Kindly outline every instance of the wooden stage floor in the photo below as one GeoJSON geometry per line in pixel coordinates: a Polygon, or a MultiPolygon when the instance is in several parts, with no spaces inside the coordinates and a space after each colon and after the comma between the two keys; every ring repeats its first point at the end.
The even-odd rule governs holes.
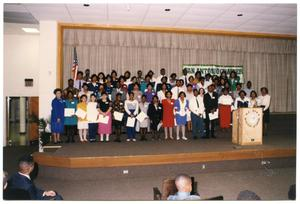
{"type": "MultiPolygon", "coordinates": [[[[174,140],[125,142],[125,134],[121,143],[110,142],[106,143],[80,143],[62,144],[63,147],[53,152],[38,153],[34,153],[34,160],[41,165],[54,167],[77,168],[110,167],[155,165],[166,164],[194,163],[212,161],[217,161],[238,160],[264,158],[296,157],[296,132],[295,117],[287,115],[272,116],[273,122],[268,134],[263,140],[263,145],[255,146],[238,146],[231,143],[231,131],[225,133],[217,130],[217,139],[199,139],[195,140],[191,139],[190,133],[188,134],[189,140],[185,141],[182,140],[178,141],[174,140]]],[[[115,138],[112,136],[111,140],[115,138]]]]}

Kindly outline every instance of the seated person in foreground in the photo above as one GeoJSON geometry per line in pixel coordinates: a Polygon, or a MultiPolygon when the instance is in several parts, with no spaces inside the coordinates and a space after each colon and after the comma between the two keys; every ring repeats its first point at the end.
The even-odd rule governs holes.
{"type": "Polygon", "coordinates": [[[30,173],[33,171],[34,167],[34,162],[32,157],[30,156],[24,156],[19,160],[18,164],[19,168],[19,172],[15,173],[8,181],[8,187],[11,189],[22,189],[28,192],[32,200],[62,200],[63,198],[54,191],[45,191],[36,187],[30,177],[30,173]]]}
{"type": "Polygon", "coordinates": [[[170,195],[167,200],[200,200],[200,196],[194,195],[190,195],[190,193],[192,190],[192,181],[190,177],[188,175],[184,174],[179,174],[175,179],[175,184],[178,190],[178,192],[174,195],[170,195]]]}

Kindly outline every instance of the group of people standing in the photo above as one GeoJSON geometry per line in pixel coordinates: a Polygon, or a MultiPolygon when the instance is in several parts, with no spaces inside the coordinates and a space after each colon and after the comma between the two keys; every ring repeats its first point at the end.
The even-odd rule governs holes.
{"type": "Polygon", "coordinates": [[[160,139],[159,129],[163,126],[165,139],[174,139],[173,135],[174,127],[177,140],[187,140],[186,131],[191,131],[194,139],[201,138],[216,138],[215,131],[215,121],[220,120],[220,129],[227,129],[231,127],[231,110],[243,107],[262,107],[264,111],[264,122],[266,128],[269,118],[270,96],[266,87],[262,87],[260,97],[252,88],[251,80],[247,82],[246,86],[243,90],[236,72],[232,70],[229,74],[222,70],[220,76],[207,74],[202,76],[200,70],[193,74],[188,74],[187,70],[183,69],[182,76],[178,77],[174,72],[168,78],[165,68],[161,68],[159,77],[154,78],[154,72],[150,70],[144,77],[141,70],[137,71],[137,75],[131,77],[131,73],[127,71],[119,77],[115,70],[106,75],[102,73],[90,75],[90,70],[86,68],[85,73],[78,71],[76,80],[68,79],[68,85],[64,90],[58,89],[54,90],[55,97],[52,102],[51,123],[51,129],[54,143],[62,142],[60,137],[64,132],[67,137],[66,142],[74,142],[74,137],[78,131],[80,142],[95,142],[98,132],[100,142],[109,141],[113,126],[116,137],[115,142],[121,142],[122,127],[126,127],[127,141],[136,141],[136,132],[140,132],[141,140],[147,140],[146,134],[151,131],[153,139],[160,139]],[[86,111],[93,109],[96,116],[105,118],[104,122],[90,123],[86,111]],[[135,119],[142,112],[147,116],[141,121],[135,119]],[[65,109],[74,109],[72,114],[66,116],[65,109]],[[122,114],[122,119],[117,118],[116,113],[122,114]]]}

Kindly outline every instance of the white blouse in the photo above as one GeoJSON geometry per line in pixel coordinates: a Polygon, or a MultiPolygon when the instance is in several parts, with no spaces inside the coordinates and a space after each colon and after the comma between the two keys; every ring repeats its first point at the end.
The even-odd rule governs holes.
{"type": "Polygon", "coordinates": [[[264,109],[264,111],[268,109],[270,105],[270,100],[271,98],[269,94],[268,94],[264,96],[260,95],[258,98],[259,100],[259,104],[257,105],[261,106],[265,106],[264,109]]]}
{"type": "Polygon", "coordinates": [[[233,100],[231,96],[229,95],[221,95],[218,100],[218,103],[224,105],[232,105],[233,104],[233,100]]]}

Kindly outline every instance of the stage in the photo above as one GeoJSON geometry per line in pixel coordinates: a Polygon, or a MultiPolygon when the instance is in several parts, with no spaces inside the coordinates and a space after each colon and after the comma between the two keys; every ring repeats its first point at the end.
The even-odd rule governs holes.
{"type": "MultiPolygon", "coordinates": [[[[217,139],[199,139],[195,140],[191,138],[191,133],[188,133],[189,140],[185,141],[168,140],[152,141],[149,134],[148,137],[149,141],[125,142],[126,135],[122,135],[122,142],[118,143],[112,142],[115,136],[111,136],[111,141],[103,143],[74,143],[62,144],[62,147],[55,151],[40,153],[34,153],[34,159],[39,165],[51,167],[76,168],[90,168],[113,167],[136,166],[158,165],[167,164],[187,164],[207,162],[259,159],[274,158],[296,157],[296,126],[295,115],[272,115],[272,123],[268,132],[268,135],[263,138],[263,145],[249,146],[240,146],[232,144],[231,139],[231,131],[224,132],[217,130],[217,139]]],[[[160,136],[163,137],[163,131],[160,136]]]]}

